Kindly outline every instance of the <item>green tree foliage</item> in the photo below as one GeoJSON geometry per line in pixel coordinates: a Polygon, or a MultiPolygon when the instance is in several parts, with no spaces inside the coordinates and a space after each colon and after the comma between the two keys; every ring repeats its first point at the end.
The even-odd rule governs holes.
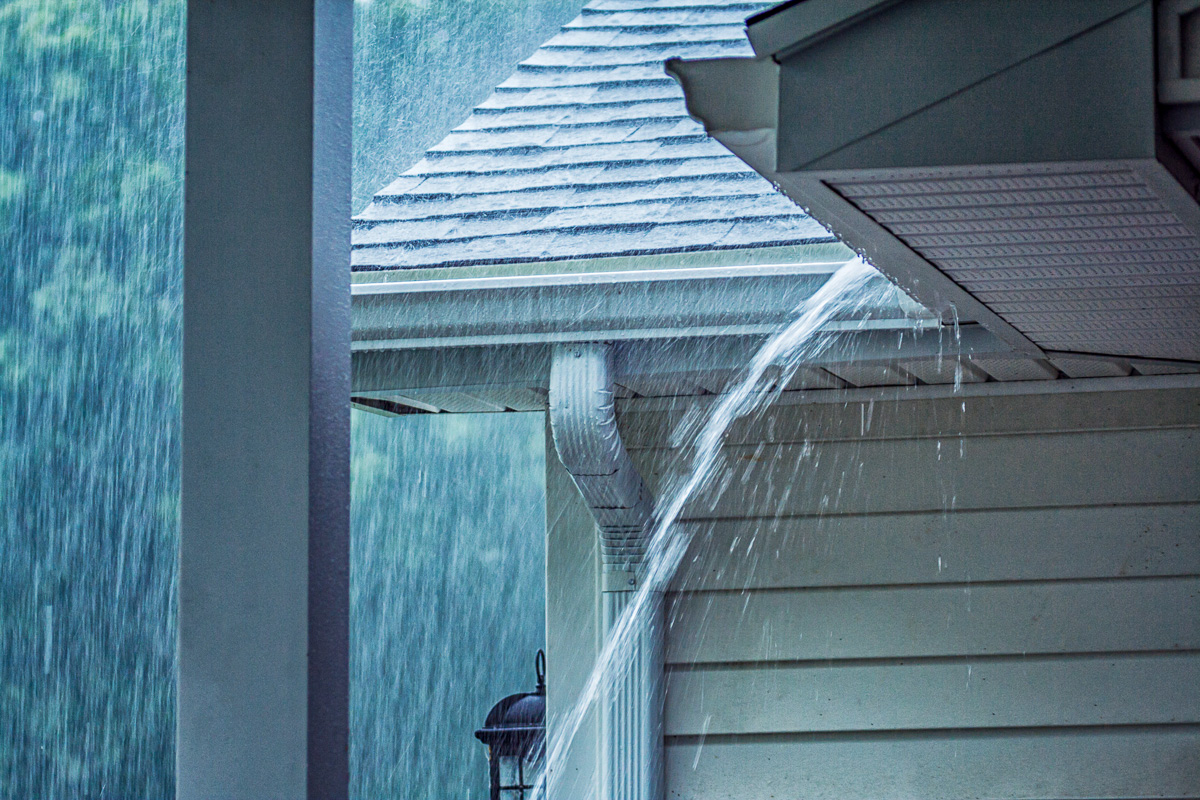
{"type": "MultiPolygon", "coordinates": [[[[0,798],[167,798],[173,795],[175,573],[178,531],[184,0],[0,0],[0,798]]],[[[539,425],[372,419],[355,424],[355,794],[360,797],[481,796],[480,749],[466,730],[492,699],[528,683],[527,651],[541,639],[540,569],[529,532],[539,531],[541,468],[539,425]],[[430,699],[426,709],[454,719],[423,740],[410,723],[414,697],[430,699]],[[522,605],[497,605],[480,586],[489,581],[509,595],[533,592],[522,605]],[[455,665],[407,669],[393,662],[450,657],[455,665]],[[444,688],[455,681],[467,687],[458,695],[444,688]],[[478,472],[488,483],[462,480],[478,472]]],[[[414,161],[559,25],[577,13],[580,0],[361,0],[356,5],[355,208],[414,161]]]]}
{"type": "Polygon", "coordinates": [[[15,798],[96,797],[168,797],[172,790],[174,645],[173,626],[178,440],[179,337],[183,3],[176,0],[117,3],[62,0],[10,0],[0,8],[0,287],[0,573],[0,795],[15,798]]]}

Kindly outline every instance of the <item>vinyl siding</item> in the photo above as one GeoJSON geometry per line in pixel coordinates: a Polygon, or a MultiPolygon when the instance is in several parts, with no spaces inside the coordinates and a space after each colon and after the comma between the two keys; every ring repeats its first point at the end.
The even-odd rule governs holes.
{"type": "MultiPolygon", "coordinates": [[[[685,513],[693,544],[669,597],[666,681],[667,797],[694,800],[781,798],[1109,798],[1200,797],[1200,390],[1182,389],[876,403],[786,405],[730,431],[727,482],[699,496],[685,513]]],[[[636,461],[653,488],[686,461],[664,445],[677,418],[696,397],[674,402],[625,401],[621,424],[636,461]]]]}

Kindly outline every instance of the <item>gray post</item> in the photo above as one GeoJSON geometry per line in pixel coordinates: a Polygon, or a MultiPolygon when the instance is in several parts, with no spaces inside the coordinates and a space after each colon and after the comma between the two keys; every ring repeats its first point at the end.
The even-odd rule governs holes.
{"type": "Polygon", "coordinates": [[[348,795],[349,215],[349,196],[352,3],[348,0],[193,0],[188,3],[182,505],[179,599],[177,797],[183,800],[269,800],[273,798],[344,798],[348,795]]]}

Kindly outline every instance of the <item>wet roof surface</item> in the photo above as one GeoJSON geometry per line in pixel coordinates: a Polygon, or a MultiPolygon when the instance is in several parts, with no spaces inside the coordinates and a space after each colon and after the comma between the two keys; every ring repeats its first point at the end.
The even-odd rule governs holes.
{"type": "Polygon", "coordinates": [[[751,248],[834,240],[826,231],[687,116],[681,89],[662,69],[668,57],[702,58],[751,55],[743,20],[773,3],[708,0],[596,0],[535,52],[465,120],[409,170],[379,192],[355,222],[353,264],[356,271],[446,267],[751,248]]]}

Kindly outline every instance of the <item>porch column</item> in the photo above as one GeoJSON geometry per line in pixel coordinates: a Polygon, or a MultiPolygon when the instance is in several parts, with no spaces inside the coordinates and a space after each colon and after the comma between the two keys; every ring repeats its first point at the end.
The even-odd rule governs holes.
{"type": "Polygon", "coordinates": [[[177,797],[181,800],[267,800],[273,798],[344,798],[348,795],[349,263],[349,198],[352,0],[190,0],[188,4],[183,407],[182,527],[179,586],[177,797]]]}

